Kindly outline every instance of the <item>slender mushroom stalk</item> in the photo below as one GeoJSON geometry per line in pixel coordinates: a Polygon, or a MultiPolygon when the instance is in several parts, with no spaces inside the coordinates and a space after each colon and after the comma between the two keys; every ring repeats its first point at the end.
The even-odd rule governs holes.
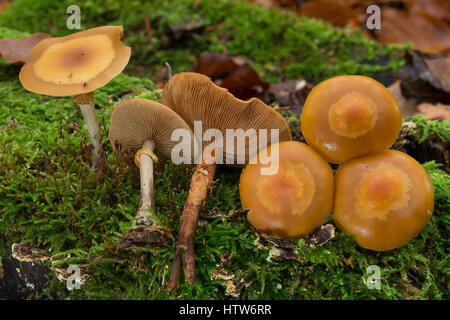
{"type": "Polygon", "coordinates": [[[28,59],[22,68],[19,77],[21,83],[26,90],[36,93],[59,97],[74,96],[74,102],[79,107],[86,122],[93,147],[93,159],[92,168],[96,176],[103,172],[107,165],[106,157],[103,149],[102,138],[94,105],[93,92],[97,89],[102,87],[122,72],[130,59],[131,48],[125,46],[121,41],[124,29],[120,26],[104,26],[75,33],[67,36],[44,39],[34,46],[28,59]]]}
{"type": "Polygon", "coordinates": [[[79,107],[87,126],[89,134],[93,147],[93,156],[92,169],[95,175],[101,175],[106,167],[107,167],[106,156],[103,149],[102,142],[102,137],[95,108],[94,102],[93,93],[87,93],[74,96],[74,101],[79,107]]]}
{"type": "Polygon", "coordinates": [[[146,141],[140,150],[136,153],[135,160],[136,164],[139,168],[140,172],[140,201],[136,216],[139,219],[133,223],[140,225],[149,225],[154,224],[149,219],[150,214],[149,209],[155,211],[154,189],[154,179],[153,174],[154,166],[154,162],[157,162],[157,159],[153,152],[155,148],[155,145],[153,141],[146,141]]]}
{"type": "Polygon", "coordinates": [[[136,165],[140,171],[140,197],[139,206],[136,212],[132,227],[125,236],[120,239],[117,248],[124,249],[139,247],[152,247],[165,245],[173,238],[170,232],[165,228],[156,215],[154,193],[154,171],[162,171],[165,160],[171,158],[173,149],[181,143],[177,141],[172,141],[172,135],[174,131],[179,129],[183,131],[187,139],[182,141],[181,145],[185,146],[182,150],[192,149],[194,138],[193,133],[185,121],[169,108],[159,103],[145,99],[131,99],[119,104],[112,113],[109,132],[109,138],[115,154],[130,165],[136,165]]]}
{"type": "Polygon", "coordinates": [[[200,163],[196,167],[191,182],[187,200],[182,215],[178,238],[170,280],[167,287],[169,291],[178,285],[180,273],[180,264],[182,263],[186,280],[193,285],[195,280],[194,239],[201,206],[207,196],[215,170],[217,164],[225,163],[232,166],[243,167],[253,155],[249,153],[252,148],[256,152],[261,146],[257,147],[257,142],[250,139],[246,140],[247,129],[253,132],[257,141],[262,128],[268,135],[266,141],[272,141],[272,129],[278,130],[278,141],[291,140],[291,135],[285,119],[257,98],[244,101],[237,99],[225,89],[218,87],[206,76],[194,73],[180,73],[172,77],[163,90],[162,103],[171,108],[194,129],[194,121],[200,121],[202,125],[202,134],[210,129],[215,129],[222,135],[214,138],[222,141],[222,154],[218,154],[219,148],[214,149],[213,155],[203,149],[200,163]],[[230,129],[236,129],[234,136],[229,138],[243,142],[242,148],[235,148],[236,144],[234,140],[230,145],[226,140],[228,136],[226,131],[230,129]],[[237,163],[235,159],[240,159],[243,163],[237,163]],[[233,164],[226,160],[233,159],[233,164]]]}
{"type": "Polygon", "coordinates": [[[191,285],[195,282],[195,275],[194,244],[196,228],[198,221],[200,209],[208,194],[208,190],[211,185],[216,167],[216,162],[212,159],[214,161],[205,161],[203,157],[207,156],[204,152],[201,162],[196,165],[191,181],[189,192],[182,215],[172,270],[169,282],[167,289],[170,291],[178,284],[179,280],[181,261],[183,264],[183,268],[186,279],[191,285]],[[212,162],[212,164],[207,164],[212,162]]]}

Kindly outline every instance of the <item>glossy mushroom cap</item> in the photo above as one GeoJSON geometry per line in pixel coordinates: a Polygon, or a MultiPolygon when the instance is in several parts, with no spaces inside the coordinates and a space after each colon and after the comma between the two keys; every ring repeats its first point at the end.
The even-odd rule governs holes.
{"type": "Polygon", "coordinates": [[[122,72],[129,60],[131,52],[131,48],[124,46],[120,39],[123,33],[123,26],[103,26],[72,34],[68,36],[45,39],[39,42],[33,49],[26,63],[22,68],[19,77],[20,81],[25,89],[35,93],[53,96],[71,96],[91,92],[105,85],[112,79],[122,72]]]}
{"type": "MultiPolygon", "coordinates": [[[[247,218],[258,230],[267,234],[284,239],[294,239],[306,236],[324,223],[332,212],[334,183],[333,172],[329,164],[308,146],[302,143],[293,141],[279,143],[279,164],[277,173],[273,175],[261,175],[261,168],[269,166],[261,163],[261,151],[258,155],[256,164],[249,163],[243,171],[240,180],[240,196],[243,208],[250,209],[247,218]]],[[[267,153],[270,157],[274,145],[268,147],[267,153]]]]}
{"type": "Polygon", "coordinates": [[[402,123],[402,117],[399,105],[388,89],[378,82],[368,77],[357,76],[339,76],[323,81],[313,89],[307,98],[300,118],[302,131],[307,142],[312,147],[328,161],[332,163],[341,163],[360,156],[389,149],[398,137],[402,123]]]}
{"type": "MultiPolygon", "coordinates": [[[[145,141],[153,141],[155,148],[153,152],[158,158],[158,167],[160,168],[164,161],[171,158],[171,154],[174,147],[181,144],[185,146],[185,150],[191,150],[191,157],[194,143],[193,133],[187,124],[173,111],[167,107],[159,103],[146,99],[130,99],[119,104],[113,111],[111,116],[109,132],[109,138],[115,154],[122,160],[133,166],[136,152],[142,148],[145,141]],[[172,133],[177,129],[184,129],[188,136],[188,140],[184,139],[181,142],[177,140],[171,141],[172,133]]],[[[181,149],[180,156],[183,156],[181,149]]]]}
{"type": "Polygon", "coordinates": [[[430,180],[425,170],[418,162],[408,155],[398,151],[389,150],[379,153],[355,159],[342,165],[337,171],[335,181],[335,197],[334,220],[340,229],[354,236],[355,241],[362,247],[377,251],[385,251],[400,247],[417,235],[425,226],[432,214],[434,202],[434,191],[430,180]]]}
{"type": "MultiPolygon", "coordinates": [[[[237,163],[237,154],[245,151],[245,164],[253,155],[249,155],[251,139],[246,139],[245,147],[237,150],[237,143],[233,143],[235,150],[227,149],[227,129],[242,129],[242,131],[235,131],[237,138],[232,137],[237,141],[250,129],[254,129],[257,136],[260,129],[267,129],[267,143],[271,144],[271,129],[279,129],[279,142],[292,139],[289,127],[282,116],[260,100],[255,98],[245,101],[235,98],[228,90],[217,86],[206,76],[196,73],[178,73],[171,78],[163,90],[162,102],[180,115],[193,129],[194,121],[202,121],[202,133],[209,129],[219,129],[223,136],[223,163],[230,162],[237,163]],[[233,153],[235,157],[233,161],[225,161],[232,158],[233,153]]],[[[258,151],[258,144],[254,149],[258,151]]],[[[201,137],[196,138],[201,142],[201,137]]]]}

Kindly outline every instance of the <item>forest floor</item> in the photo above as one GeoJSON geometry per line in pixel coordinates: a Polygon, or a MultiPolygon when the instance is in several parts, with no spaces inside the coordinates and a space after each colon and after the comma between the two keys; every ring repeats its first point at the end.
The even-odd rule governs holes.
{"type": "MultiPolygon", "coordinates": [[[[159,249],[116,250],[115,243],[130,226],[139,201],[139,175],[135,168],[129,168],[114,157],[107,135],[110,114],[117,102],[134,97],[143,97],[160,101],[161,91],[155,84],[166,77],[165,61],[170,62],[174,73],[190,70],[202,53],[225,52],[232,56],[241,55],[252,61],[252,66],[266,82],[272,83],[289,79],[305,78],[314,83],[339,74],[363,74],[372,76],[395,71],[403,64],[402,53],[408,46],[382,46],[349,29],[338,29],[318,21],[255,5],[227,0],[184,1],[180,0],[157,0],[144,4],[122,0],[108,0],[100,5],[95,1],[85,1],[81,9],[82,29],[108,24],[125,26],[124,42],[132,48],[132,59],[123,73],[94,94],[110,169],[98,179],[90,170],[90,151],[85,147],[89,137],[80,112],[76,110],[71,97],[57,98],[33,94],[23,89],[18,79],[19,66],[0,61],[0,241],[0,258],[10,258],[13,242],[37,249],[48,259],[38,263],[51,269],[43,291],[26,290],[20,294],[30,298],[55,299],[234,299],[449,299],[449,279],[450,175],[434,161],[423,163],[431,177],[436,195],[435,212],[424,230],[414,239],[399,249],[378,253],[358,247],[350,236],[336,229],[334,238],[320,246],[311,246],[307,240],[274,242],[261,237],[247,220],[240,203],[238,186],[240,171],[219,166],[211,190],[202,209],[195,244],[196,251],[197,281],[195,285],[182,284],[178,292],[166,293],[165,286],[169,277],[175,243],[159,249]],[[80,290],[67,291],[65,282],[58,279],[69,265],[79,265],[85,278],[80,290]],[[369,289],[365,282],[368,277],[367,268],[372,265],[379,266],[381,271],[381,289],[369,289]]],[[[47,32],[54,36],[69,35],[65,20],[68,1],[51,1],[17,0],[12,2],[0,16],[0,38],[24,36],[36,32],[47,32]]],[[[155,179],[157,215],[176,236],[192,171],[168,162],[155,179]]],[[[417,128],[413,133],[421,141],[432,137],[446,143],[450,138],[450,126],[447,122],[427,121],[418,115],[412,119],[417,128]]],[[[285,113],[294,135],[299,136],[298,117],[285,113]]],[[[5,275],[0,262],[0,282],[5,275]]],[[[331,217],[327,223],[334,225],[331,217]]]]}

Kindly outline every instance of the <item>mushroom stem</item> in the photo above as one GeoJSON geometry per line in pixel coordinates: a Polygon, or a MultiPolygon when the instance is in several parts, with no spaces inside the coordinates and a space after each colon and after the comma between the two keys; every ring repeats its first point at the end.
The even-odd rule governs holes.
{"type": "Polygon", "coordinates": [[[94,105],[94,98],[92,93],[88,93],[86,94],[82,94],[75,96],[74,101],[79,107],[85,121],[87,125],[91,141],[93,146],[93,158],[92,169],[97,176],[101,174],[106,167],[106,156],[103,149],[102,142],[102,137],[99,125],[97,116],[94,105]]]}
{"type": "MultiPolygon", "coordinates": [[[[140,172],[140,200],[139,207],[135,216],[139,219],[134,223],[139,225],[143,224],[148,225],[154,224],[152,214],[147,210],[150,208],[155,210],[154,192],[154,188],[153,167],[154,163],[151,154],[147,153],[144,151],[138,155],[139,166],[140,172]]],[[[153,153],[155,146],[154,141],[146,141],[143,145],[141,150],[149,150],[153,153]]]]}
{"type": "Polygon", "coordinates": [[[187,199],[182,215],[171,274],[167,289],[169,291],[178,286],[180,271],[180,263],[182,262],[186,280],[192,285],[195,281],[195,272],[194,243],[195,235],[199,214],[200,208],[206,197],[213,178],[216,166],[215,161],[205,161],[205,153],[202,159],[196,167],[193,174],[187,199]],[[212,164],[207,164],[212,162],[212,164]]]}

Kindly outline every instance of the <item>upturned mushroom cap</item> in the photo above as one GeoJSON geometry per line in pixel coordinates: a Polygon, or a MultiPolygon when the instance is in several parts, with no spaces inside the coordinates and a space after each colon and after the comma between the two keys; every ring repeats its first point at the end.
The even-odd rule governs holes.
{"type": "Polygon", "coordinates": [[[53,96],[71,96],[91,92],[105,85],[112,79],[122,72],[129,60],[131,52],[131,48],[124,46],[120,39],[123,33],[123,26],[103,26],[72,34],[68,36],[45,39],[39,42],[33,49],[26,63],[22,68],[19,77],[24,88],[31,92],[53,96]]]}
{"type": "Polygon", "coordinates": [[[362,247],[377,251],[385,251],[400,247],[417,235],[425,226],[432,214],[434,202],[434,191],[430,180],[424,168],[413,158],[401,152],[391,150],[355,159],[343,164],[337,171],[335,181],[335,197],[334,220],[340,229],[354,236],[355,241],[362,247]]]}
{"type": "MultiPolygon", "coordinates": [[[[244,164],[237,164],[237,154],[245,151],[245,164],[253,155],[249,155],[250,145],[250,139],[245,139],[245,148],[237,150],[237,143],[231,144],[235,147],[234,151],[226,148],[227,142],[226,133],[227,129],[237,130],[242,128],[242,131],[235,131],[236,135],[235,142],[242,138],[249,129],[255,129],[257,136],[260,129],[267,129],[267,143],[271,142],[271,129],[279,129],[279,142],[292,139],[289,127],[282,116],[260,100],[255,98],[245,101],[235,98],[228,90],[217,86],[206,76],[196,73],[185,72],[177,74],[171,78],[163,90],[162,103],[174,110],[179,115],[194,129],[194,121],[202,121],[202,133],[209,129],[219,129],[223,136],[223,163],[227,163],[226,159],[233,159],[232,154],[236,155],[232,162],[239,166],[244,164]]],[[[196,138],[201,142],[201,137],[196,138]]],[[[255,150],[259,150],[257,144],[255,150]]]]}
{"type": "MultiPolygon", "coordinates": [[[[302,143],[293,141],[279,142],[279,164],[277,173],[273,175],[261,175],[261,168],[268,165],[261,164],[259,152],[256,164],[249,163],[243,171],[240,180],[240,196],[243,208],[249,209],[247,219],[259,230],[267,234],[285,239],[294,239],[306,236],[323,224],[332,212],[334,183],[333,172],[329,164],[308,146],[302,143]]],[[[268,147],[267,153],[269,156],[273,145],[268,147]]]]}
{"type": "MultiPolygon", "coordinates": [[[[122,160],[133,166],[136,152],[142,148],[145,141],[153,141],[155,145],[154,153],[158,159],[157,168],[160,168],[164,161],[171,158],[171,153],[173,148],[181,143],[185,146],[186,150],[191,150],[191,156],[194,143],[192,131],[182,118],[170,109],[162,104],[146,99],[130,99],[119,104],[113,111],[111,116],[109,132],[109,138],[115,154],[122,160]],[[181,142],[176,140],[172,141],[172,133],[177,129],[185,129],[188,134],[189,140],[183,139],[181,142]]],[[[180,156],[183,156],[181,149],[180,156]]]]}
{"type": "Polygon", "coordinates": [[[334,163],[341,163],[356,157],[389,149],[393,144],[398,136],[402,123],[402,117],[399,105],[388,89],[378,82],[368,77],[354,75],[356,76],[338,76],[324,81],[315,87],[307,97],[301,116],[301,126],[303,134],[308,144],[312,147],[328,161],[334,163]]]}

